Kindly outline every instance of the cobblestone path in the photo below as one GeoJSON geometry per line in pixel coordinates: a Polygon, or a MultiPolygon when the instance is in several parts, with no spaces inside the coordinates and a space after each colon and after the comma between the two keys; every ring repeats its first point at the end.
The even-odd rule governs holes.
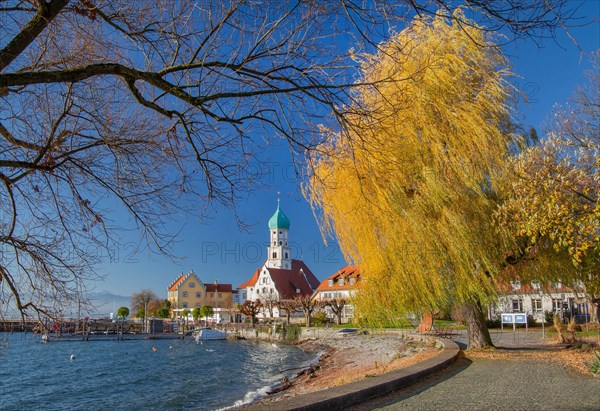
{"type": "MultiPolygon", "coordinates": [[[[476,410],[600,410],[600,378],[586,376],[569,369],[564,369],[558,363],[528,359],[495,360],[480,358],[471,359],[467,357],[459,360],[452,368],[429,378],[417,384],[384,397],[356,406],[351,410],[459,410],[463,411],[476,410]]],[[[498,333],[492,336],[496,346],[524,349],[535,348],[543,343],[537,334],[526,334],[498,333]]],[[[464,336],[457,336],[457,342],[464,342],[464,336]]]]}

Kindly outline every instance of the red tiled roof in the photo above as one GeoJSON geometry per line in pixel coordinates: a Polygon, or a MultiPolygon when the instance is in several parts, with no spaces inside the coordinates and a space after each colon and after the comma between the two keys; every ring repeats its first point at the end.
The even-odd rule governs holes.
{"type": "Polygon", "coordinates": [[[174,281],[170,287],[169,286],[168,292],[177,291],[178,288],[181,283],[186,279],[189,274],[182,274],[178,279],[174,281]]]}
{"type": "Polygon", "coordinates": [[[291,270],[271,268],[268,269],[275,286],[281,298],[292,298],[298,295],[306,296],[307,295],[311,295],[319,285],[319,281],[303,261],[297,260],[292,260],[292,266],[291,270]],[[300,288],[300,295],[295,291],[300,288]]]}
{"type": "MultiPolygon", "coordinates": [[[[277,291],[282,298],[291,298],[298,295],[311,295],[318,286],[319,281],[303,261],[293,259],[291,269],[287,269],[267,268],[277,291]],[[300,294],[296,294],[296,289],[300,289],[300,294]]],[[[239,289],[256,286],[263,265],[257,269],[249,280],[237,287],[239,289]]]]}
{"type": "Polygon", "coordinates": [[[250,279],[239,286],[236,288],[241,289],[254,286],[258,280],[260,272],[262,267],[260,268],[258,268],[250,279]]]}
{"type": "Polygon", "coordinates": [[[232,292],[232,285],[230,284],[205,284],[206,291],[209,292],[232,292]]]}
{"type": "Polygon", "coordinates": [[[359,267],[355,266],[346,266],[336,272],[319,284],[317,291],[341,290],[345,290],[355,288],[360,279],[360,271],[359,267]],[[353,285],[350,285],[348,280],[351,278],[355,278],[357,282],[353,285]],[[342,278],[345,280],[343,285],[339,285],[338,280],[342,278]],[[329,280],[333,280],[333,284],[331,287],[329,284],[329,280]]]}

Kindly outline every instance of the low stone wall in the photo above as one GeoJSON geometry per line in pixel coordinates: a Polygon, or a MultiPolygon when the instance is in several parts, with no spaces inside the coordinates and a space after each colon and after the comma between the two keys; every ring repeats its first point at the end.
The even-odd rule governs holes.
{"type": "MultiPolygon", "coordinates": [[[[254,328],[246,327],[227,329],[228,334],[246,339],[270,341],[283,341],[283,334],[275,332],[275,327],[266,327],[262,326],[254,328]]],[[[337,328],[317,327],[312,327],[308,328],[304,327],[300,331],[299,340],[344,337],[340,333],[341,329],[337,328]]],[[[368,330],[369,334],[394,334],[403,338],[407,338],[415,340],[429,342],[436,339],[431,337],[422,335],[415,334],[409,330],[398,329],[394,330],[386,329],[384,330],[368,330]]]]}

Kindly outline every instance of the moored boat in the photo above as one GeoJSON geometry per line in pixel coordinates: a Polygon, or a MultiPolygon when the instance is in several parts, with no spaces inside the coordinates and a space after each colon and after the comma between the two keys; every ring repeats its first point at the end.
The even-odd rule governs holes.
{"type": "Polygon", "coordinates": [[[212,329],[207,327],[208,328],[203,328],[199,330],[198,334],[195,336],[196,341],[217,340],[225,340],[227,337],[227,333],[212,329]]]}

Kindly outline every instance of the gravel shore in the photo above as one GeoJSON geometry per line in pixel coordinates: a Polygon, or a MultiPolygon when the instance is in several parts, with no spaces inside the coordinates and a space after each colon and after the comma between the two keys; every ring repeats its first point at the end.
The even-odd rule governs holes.
{"type": "Polygon", "coordinates": [[[318,363],[310,369],[304,371],[298,376],[285,383],[286,388],[259,401],[259,404],[265,404],[298,395],[317,391],[378,375],[423,361],[439,353],[439,349],[432,345],[404,339],[397,335],[365,335],[351,334],[349,335],[333,335],[300,341],[296,344],[303,349],[322,353],[318,363]]]}

